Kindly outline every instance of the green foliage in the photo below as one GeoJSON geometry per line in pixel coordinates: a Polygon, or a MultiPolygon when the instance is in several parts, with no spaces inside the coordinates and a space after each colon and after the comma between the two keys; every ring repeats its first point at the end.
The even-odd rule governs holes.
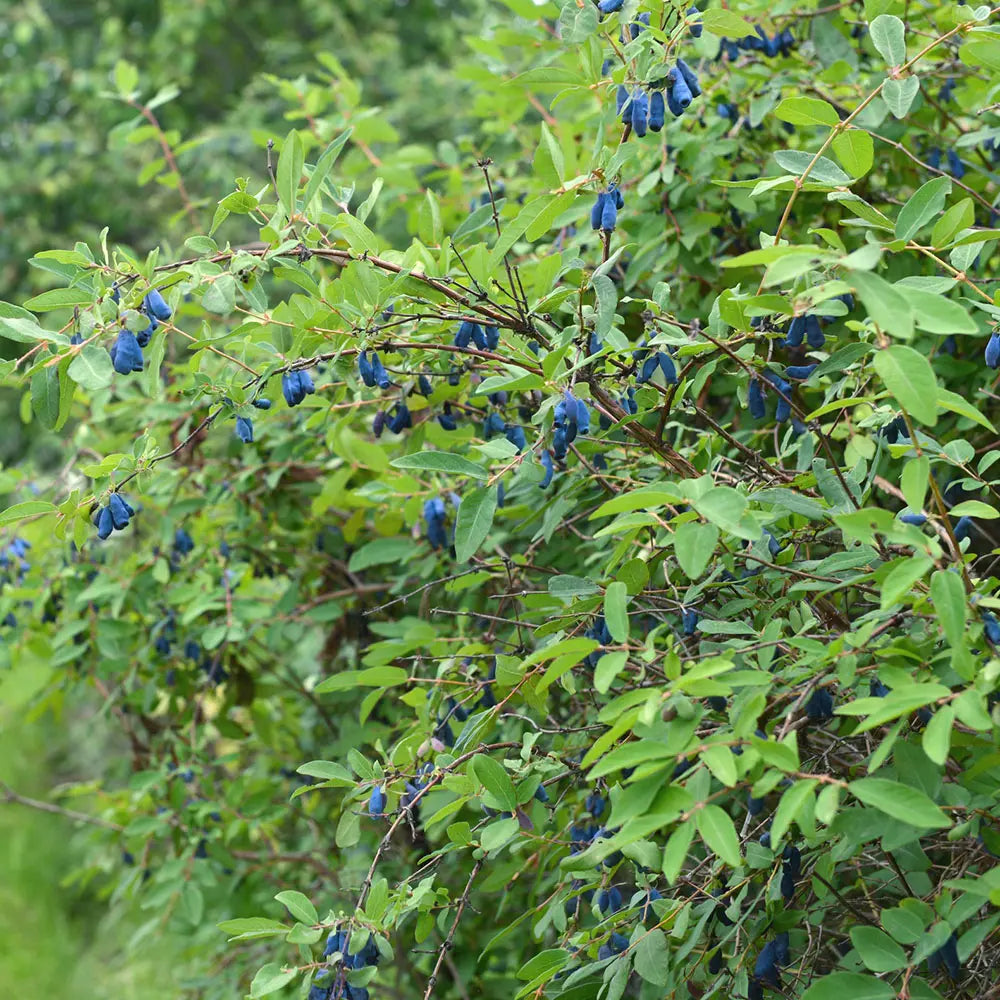
{"type": "MultiPolygon", "coordinates": [[[[105,857],[127,850],[139,864],[117,877],[115,899],[154,911],[142,934],[167,926],[193,943],[190,996],[527,997],[795,996],[986,996],[1000,950],[1000,813],[996,794],[998,698],[994,380],[982,353],[996,321],[993,142],[1000,49],[983,8],[896,4],[706,9],[699,33],[685,4],[630,0],[605,17],[589,2],[485,4],[458,51],[457,30],[430,31],[453,60],[420,96],[380,79],[393,104],[374,109],[352,71],[311,38],[297,78],[254,77],[275,101],[243,130],[255,146],[226,192],[196,163],[216,121],[198,106],[196,58],[114,64],[114,90],[137,117],[116,127],[120,140],[160,150],[138,176],[165,189],[141,210],[143,238],[108,221],[101,233],[30,258],[50,284],[0,311],[22,414],[60,459],[7,473],[4,675],[36,713],[91,699],[131,750],[72,789],[103,827],[105,857]],[[615,115],[616,92],[677,88],[677,56],[695,69],[702,95],[643,139],[615,115]],[[144,371],[119,375],[107,353],[126,327],[143,346],[144,371]],[[160,106],[185,106],[184,129],[160,125],[160,106]],[[152,324],[154,287],[172,311],[152,324]],[[236,417],[253,420],[252,442],[234,434],[236,417]]],[[[408,50],[407,82],[434,67],[432,46],[401,32],[397,49],[366,28],[375,68],[408,50]]]]}

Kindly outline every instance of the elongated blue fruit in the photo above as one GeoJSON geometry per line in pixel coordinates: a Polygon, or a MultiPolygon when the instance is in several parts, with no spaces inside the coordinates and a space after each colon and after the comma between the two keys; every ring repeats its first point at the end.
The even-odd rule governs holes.
{"type": "Polygon", "coordinates": [[[599,11],[604,14],[613,13],[621,10],[625,0],[600,0],[598,7],[599,11]]]}
{"type": "Polygon", "coordinates": [[[968,516],[963,516],[957,522],[954,529],[954,535],[957,541],[961,541],[969,537],[974,523],[972,518],[968,516]]]}
{"type": "MultiPolygon", "coordinates": [[[[700,20],[695,20],[689,27],[689,34],[695,38],[700,38],[703,31],[703,26],[700,20]]],[[[687,16],[698,16],[701,12],[697,6],[691,6],[687,11],[687,16]]]]}
{"type": "Polygon", "coordinates": [[[540,457],[540,461],[545,471],[544,479],[539,484],[540,489],[545,489],[551,484],[554,473],[554,468],[552,458],[548,450],[542,450],[540,457]]]}
{"type": "Polygon", "coordinates": [[[961,179],[965,174],[966,170],[963,162],[954,150],[948,150],[946,156],[948,164],[948,169],[954,178],[961,179]]]}
{"type": "Polygon", "coordinates": [[[696,610],[690,608],[683,611],[682,622],[683,634],[686,636],[693,636],[696,630],[700,616],[696,610]]]}
{"type": "Polygon", "coordinates": [[[485,326],[486,345],[487,349],[494,351],[498,348],[500,341],[500,335],[498,327],[491,325],[485,326]]]}
{"type": "Polygon", "coordinates": [[[818,317],[814,315],[807,315],[805,319],[806,340],[810,347],[814,349],[821,349],[825,343],[825,337],[819,323],[818,317]]]}
{"type": "Polygon", "coordinates": [[[662,351],[657,353],[656,358],[665,380],[669,384],[676,384],[678,380],[676,369],[673,359],[665,352],[662,351]]]}
{"type": "Polygon", "coordinates": [[[487,350],[487,340],[485,332],[480,324],[472,324],[472,341],[476,348],[480,350],[487,350]]]}
{"type": "Polygon", "coordinates": [[[786,376],[791,379],[802,380],[808,379],[819,365],[814,363],[814,364],[799,366],[790,366],[786,368],[786,376]]]}
{"type": "Polygon", "coordinates": [[[899,514],[899,520],[904,523],[916,526],[921,526],[926,523],[927,519],[926,515],[910,512],[912,513],[899,514]]]}
{"type": "Polygon", "coordinates": [[[677,71],[674,75],[674,81],[671,90],[671,95],[676,104],[683,110],[688,108],[692,100],[693,96],[689,85],[682,72],[677,71]]]}
{"type": "Polygon", "coordinates": [[[365,386],[370,387],[375,387],[376,383],[372,364],[367,356],[367,352],[363,350],[359,355],[357,361],[358,372],[365,386]]]}
{"type": "Polygon", "coordinates": [[[751,380],[748,391],[748,404],[751,415],[755,420],[762,420],[766,415],[766,407],[764,398],[763,385],[757,378],[751,380]]]}
{"type": "Polygon", "coordinates": [[[616,210],[620,210],[624,208],[625,202],[624,197],[620,189],[619,185],[616,184],[609,187],[607,193],[609,198],[613,197],[616,210]]]}
{"type": "Polygon", "coordinates": [[[608,196],[603,192],[598,194],[594,204],[591,210],[591,222],[593,230],[600,230],[604,206],[608,196]]]}
{"type": "Polygon", "coordinates": [[[675,95],[673,87],[667,91],[666,98],[666,103],[668,109],[674,117],[679,117],[683,115],[684,111],[684,107],[679,101],[675,95]]]}
{"type": "Polygon", "coordinates": [[[115,530],[121,530],[128,526],[130,519],[130,515],[121,497],[116,493],[112,493],[109,499],[108,508],[110,512],[113,526],[115,530]]]}
{"type": "Polygon", "coordinates": [[[145,348],[150,342],[152,335],[158,327],[158,322],[155,317],[150,320],[149,325],[141,331],[136,334],[136,338],[140,348],[145,348]]]}
{"type": "Polygon", "coordinates": [[[171,317],[172,311],[170,307],[166,302],[159,290],[154,288],[150,290],[144,298],[143,302],[144,310],[148,314],[160,321],[166,321],[171,317]]]}
{"type": "Polygon", "coordinates": [[[800,347],[803,341],[806,331],[806,317],[796,316],[791,321],[789,325],[784,345],[791,347],[800,347]]]}
{"type": "Polygon", "coordinates": [[[108,538],[114,529],[112,514],[108,506],[100,509],[97,518],[98,538],[104,540],[108,538]]]}
{"type": "Polygon", "coordinates": [[[665,102],[663,93],[658,90],[653,92],[650,98],[649,117],[649,129],[654,132],[660,132],[664,126],[665,118],[665,102]]]}
{"type": "Polygon", "coordinates": [[[986,347],[984,356],[987,367],[995,370],[1000,367],[1000,334],[993,332],[990,337],[986,347]]]}
{"type": "Polygon", "coordinates": [[[702,93],[697,76],[687,63],[683,59],[677,58],[677,68],[687,85],[692,97],[698,97],[702,93]]]}
{"type": "Polygon", "coordinates": [[[615,229],[617,221],[617,209],[615,201],[610,197],[606,196],[603,204],[601,216],[601,229],[609,233],[615,229]]]}
{"type": "Polygon", "coordinates": [[[629,91],[623,84],[619,84],[616,93],[616,116],[621,116],[629,97],[629,91]]]}
{"type": "Polygon", "coordinates": [[[251,443],[254,439],[253,425],[251,420],[246,417],[240,416],[236,418],[235,433],[243,443],[251,443]]]}
{"type": "Polygon", "coordinates": [[[633,98],[631,116],[631,122],[632,128],[638,137],[644,137],[647,132],[649,113],[649,97],[644,93],[640,93],[633,98]]]}
{"type": "MultiPolygon", "coordinates": [[[[382,389],[389,389],[392,385],[392,381],[376,351],[372,356],[372,370],[376,385],[382,389]]],[[[302,374],[307,375],[304,371],[302,374]]]]}
{"type": "Polygon", "coordinates": [[[117,337],[110,351],[114,369],[120,374],[126,374],[143,371],[143,362],[142,351],[134,334],[126,328],[122,328],[117,337]]]}
{"type": "Polygon", "coordinates": [[[374,817],[383,815],[387,800],[385,793],[381,787],[377,786],[372,791],[369,799],[368,808],[369,814],[374,817]]]}
{"type": "Polygon", "coordinates": [[[418,379],[418,390],[419,394],[425,397],[429,397],[433,392],[432,384],[429,379],[425,374],[421,374],[418,379]]]}

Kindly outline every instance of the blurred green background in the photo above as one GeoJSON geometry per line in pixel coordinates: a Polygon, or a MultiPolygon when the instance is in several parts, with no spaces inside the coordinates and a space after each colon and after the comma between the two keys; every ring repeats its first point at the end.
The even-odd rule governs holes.
{"type": "MultiPolygon", "coordinates": [[[[77,239],[97,245],[102,228],[109,227],[109,239],[142,255],[157,245],[175,253],[178,233],[193,230],[173,173],[157,168],[157,139],[134,130],[137,114],[116,96],[116,65],[133,64],[145,100],[158,93],[165,99],[155,112],[176,151],[192,217],[207,232],[218,199],[230,192],[236,175],[259,181],[264,172],[266,140],[329,108],[355,110],[362,133],[376,140],[432,146],[454,131],[463,104],[462,87],[448,67],[462,57],[461,34],[483,11],[485,0],[257,0],[162,0],[34,0],[0,6],[0,300],[15,303],[55,283],[53,276],[26,263],[39,250],[72,246],[77,239]],[[316,99],[315,81],[328,79],[327,105],[316,99]]],[[[88,857],[88,831],[65,818],[0,801],[0,942],[0,995],[32,1000],[71,997],[75,1000],[176,1000],[187,977],[202,974],[181,942],[162,935],[131,940],[151,914],[134,912],[115,925],[108,922],[106,901],[122,873],[97,871],[85,884],[68,879],[88,857]]],[[[100,730],[67,704],[64,719],[31,720],[9,686],[0,690],[0,779],[22,795],[45,799],[62,780],[86,780],[89,760],[125,749],[94,744],[100,730]]],[[[30,454],[34,466],[53,467],[61,457],[56,439],[27,428],[19,418],[20,391],[2,389],[0,415],[7,430],[0,445],[0,461],[10,469],[30,454]]]]}

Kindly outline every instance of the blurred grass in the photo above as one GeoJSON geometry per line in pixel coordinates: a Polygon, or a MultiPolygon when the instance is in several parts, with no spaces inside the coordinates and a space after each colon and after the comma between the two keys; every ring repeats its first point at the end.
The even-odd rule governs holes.
{"type": "MultiPolygon", "coordinates": [[[[176,1000],[178,992],[170,956],[180,950],[177,943],[158,935],[131,954],[127,943],[140,922],[137,912],[114,924],[107,918],[107,904],[96,896],[97,884],[83,888],[61,884],[79,864],[82,847],[69,820],[20,805],[0,802],[0,942],[0,997],[16,997],[20,1000],[50,1000],[54,997],[72,997],[76,1000],[176,1000]]],[[[0,711],[0,778],[21,794],[41,799],[48,798],[48,725],[38,720],[24,725],[14,713],[0,711]]]]}

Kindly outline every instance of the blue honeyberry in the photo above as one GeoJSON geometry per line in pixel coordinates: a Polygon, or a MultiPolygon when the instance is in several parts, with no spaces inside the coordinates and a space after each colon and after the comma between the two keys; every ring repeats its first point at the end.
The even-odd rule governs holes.
{"type": "Polygon", "coordinates": [[[375,377],[372,362],[368,359],[366,350],[362,350],[359,354],[357,360],[357,365],[359,374],[365,386],[372,388],[376,385],[375,377]]]}
{"type": "Polygon", "coordinates": [[[621,10],[625,0],[599,0],[598,7],[599,11],[603,14],[613,13],[621,10]]]}
{"type": "Polygon", "coordinates": [[[629,946],[628,938],[619,933],[615,932],[611,936],[610,940],[599,948],[598,955],[599,960],[604,960],[612,957],[625,951],[629,946]]]}
{"type": "Polygon", "coordinates": [[[674,70],[672,83],[670,94],[675,104],[680,107],[682,112],[690,106],[693,96],[691,89],[683,73],[678,70],[674,70]]]}
{"type": "Polygon", "coordinates": [[[655,888],[651,887],[646,894],[642,902],[642,907],[640,911],[639,922],[646,923],[655,918],[655,913],[652,906],[652,903],[663,898],[661,893],[655,888]]]}
{"type": "MultiPolygon", "coordinates": [[[[606,193],[600,192],[597,196],[591,210],[591,221],[592,229],[596,231],[600,229],[602,220],[604,205],[608,197],[606,193]]],[[[534,353],[537,353],[537,344],[534,353]]]]}
{"type": "Polygon", "coordinates": [[[424,374],[420,374],[418,378],[417,393],[425,397],[430,397],[433,392],[433,387],[429,378],[424,374]]]}
{"type": "Polygon", "coordinates": [[[610,889],[602,890],[598,893],[597,903],[599,910],[605,915],[616,912],[621,909],[622,903],[622,895],[620,890],[613,885],[610,889]]]}
{"type": "Polygon", "coordinates": [[[538,801],[544,804],[549,802],[550,800],[548,793],[543,785],[539,785],[534,794],[534,798],[538,801]]]}
{"type": "Polygon", "coordinates": [[[696,630],[700,616],[696,610],[692,608],[688,608],[683,611],[682,620],[682,628],[684,636],[693,636],[696,630]]]}
{"type": "Polygon", "coordinates": [[[961,966],[957,950],[957,936],[953,931],[947,941],[936,951],[927,958],[929,971],[935,974],[943,963],[950,978],[955,979],[959,978],[961,966]]]}
{"type": "Polygon", "coordinates": [[[606,194],[604,200],[601,212],[601,223],[600,227],[602,231],[610,232],[616,229],[618,209],[615,199],[611,196],[606,194]]]}
{"type": "Polygon", "coordinates": [[[764,397],[763,385],[759,379],[755,378],[751,378],[748,390],[748,405],[751,416],[756,420],[764,419],[766,415],[766,407],[764,397]]]}
{"type": "Polygon", "coordinates": [[[387,801],[387,797],[383,788],[379,786],[375,786],[370,795],[368,803],[368,811],[370,816],[375,817],[383,815],[387,801]]]}
{"type": "Polygon", "coordinates": [[[543,467],[545,474],[541,482],[538,484],[540,489],[545,489],[551,484],[554,473],[554,467],[551,455],[547,449],[543,449],[540,455],[540,462],[543,467]]]}
{"type": "Polygon", "coordinates": [[[506,432],[506,424],[501,415],[494,411],[489,414],[483,424],[483,436],[486,440],[490,440],[494,435],[506,432]]]}
{"type": "Polygon", "coordinates": [[[254,434],[252,421],[248,418],[243,416],[237,416],[235,426],[235,435],[244,443],[251,443],[254,439],[254,434]]]}
{"type": "Polygon", "coordinates": [[[172,548],[178,553],[182,555],[188,554],[194,549],[195,545],[194,540],[184,528],[178,528],[175,532],[172,548]]]}
{"type": "Polygon", "coordinates": [[[927,522],[927,515],[916,513],[910,513],[901,513],[899,516],[899,520],[904,523],[916,526],[921,526],[927,522]]]}
{"type": "Polygon", "coordinates": [[[172,314],[172,310],[163,297],[158,289],[152,288],[146,295],[143,300],[143,309],[147,315],[151,316],[157,320],[162,321],[168,320],[172,314]]]}
{"type": "Polygon", "coordinates": [[[987,367],[994,370],[1000,368],[1000,333],[994,331],[990,336],[985,351],[984,357],[987,367]]]}
{"type": "Polygon", "coordinates": [[[630,120],[632,128],[638,137],[644,137],[647,132],[649,113],[649,99],[646,93],[640,92],[633,97],[630,120]]]}
{"type": "Polygon", "coordinates": [[[491,351],[496,351],[500,344],[500,336],[499,327],[492,325],[485,326],[486,348],[491,351]]]}
{"type": "Polygon", "coordinates": [[[505,436],[508,441],[517,448],[518,453],[523,452],[527,447],[526,435],[524,429],[519,425],[508,425],[505,430],[505,436]]]}
{"type": "Polygon", "coordinates": [[[387,416],[384,410],[378,410],[375,414],[372,421],[372,433],[377,440],[381,437],[385,427],[387,416]]]}
{"type": "Polygon", "coordinates": [[[109,498],[108,509],[110,513],[114,530],[122,530],[129,525],[131,515],[130,510],[118,493],[112,493],[109,498]]]}
{"type": "Polygon", "coordinates": [[[391,417],[387,421],[386,427],[394,433],[401,434],[405,428],[412,428],[412,416],[410,411],[404,402],[399,402],[394,406],[391,417]]]}
{"type": "Polygon", "coordinates": [[[889,694],[890,690],[887,686],[876,677],[872,677],[869,682],[869,696],[874,697],[883,698],[889,694]]]}
{"type": "Polygon", "coordinates": [[[676,384],[678,380],[676,368],[673,360],[668,353],[661,351],[655,355],[661,371],[667,384],[676,384]]]}
{"type": "Polygon", "coordinates": [[[973,519],[968,516],[962,516],[955,525],[954,530],[954,536],[957,541],[961,541],[969,537],[974,524],[973,519]]]}
{"type": "Polygon", "coordinates": [[[946,156],[948,164],[948,171],[955,179],[960,180],[964,176],[966,171],[965,166],[955,150],[948,150],[946,156]]]}
{"type": "Polygon", "coordinates": [[[689,65],[682,59],[678,58],[676,65],[687,86],[692,98],[700,96],[702,91],[696,75],[689,65]]]}
{"type": "Polygon", "coordinates": [[[636,379],[637,384],[641,385],[648,382],[659,367],[658,355],[654,354],[644,359],[641,370],[636,379]]]}
{"type": "Polygon", "coordinates": [[[655,90],[651,95],[649,101],[649,114],[648,125],[650,130],[658,133],[663,129],[665,122],[665,101],[663,93],[659,90],[655,90]]]}
{"type": "Polygon", "coordinates": [[[553,434],[552,447],[552,453],[557,460],[563,460],[566,456],[568,452],[567,432],[562,427],[555,429],[553,434]]]}
{"type": "Polygon", "coordinates": [[[98,531],[98,539],[105,540],[110,536],[114,528],[112,514],[109,507],[104,507],[99,510],[97,516],[96,523],[98,531]]]}
{"type": "Polygon", "coordinates": [[[452,410],[451,404],[446,402],[444,405],[442,413],[437,415],[437,419],[440,426],[447,431],[453,431],[457,429],[457,422],[452,410]]]}
{"type": "Polygon", "coordinates": [[[589,794],[585,801],[585,809],[595,818],[599,817],[604,812],[605,806],[605,800],[599,793],[594,792],[589,794]]]}
{"type": "Polygon", "coordinates": [[[758,815],[763,811],[765,804],[765,798],[756,798],[751,794],[749,793],[747,803],[747,812],[752,817],[758,815]]]}
{"type": "Polygon", "coordinates": [[[825,336],[820,325],[818,317],[811,314],[805,317],[805,326],[806,340],[810,348],[817,350],[822,348],[825,343],[825,336]]]}
{"type": "Polygon", "coordinates": [[[805,709],[807,717],[815,721],[825,721],[833,718],[834,699],[828,688],[822,687],[813,692],[806,704],[805,709]]]}
{"type": "Polygon", "coordinates": [[[148,326],[136,334],[136,339],[141,349],[147,347],[151,340],[152,336],[158,325],[157,319],[152,318],[148,326]]]}
{"type": "Polygon", "coordinates": [[[785,371],[785,374],[788,378],[796,380],[805,380],[809,378],[819,365],[815,363],[813,364],[798,366],[788,366],[785,371]]]}
{"type": "Polygon", "coordinates": [[[392,386],[392,382],[377,352],[373,352],[372,359],[372,370],[376,385],[382,389],[387,389],[392,386]]]}
{"type": "Polygon", "coordinates": [[[262,410],[267,410],[271,408],[272,404],[271,400],[264,398],[254,399],[252,405],[256,408],[262,410]]]}
{"type": "Polygon", "coordinates": [[[996,645],[1000,644],[1000,622],[992,612],[987,611],[983,611],[981,615],[984,627],[984,634],[988,642],[992,645],[996,645]]]}
{"type": "Polygon", "coordinates": [[[123,375],[143,371],[143,360],[142,351],[134,334],[126,328],[122,328],[110,350],[110,354],[115,371],[123,375]]]}
{"type": "Polygon", "coordinates": [[[803,342],[807,328],[805,316],[796,316],[790,321],[784,344],[784,346],[791,347],[799,347],[803,342]]]}

